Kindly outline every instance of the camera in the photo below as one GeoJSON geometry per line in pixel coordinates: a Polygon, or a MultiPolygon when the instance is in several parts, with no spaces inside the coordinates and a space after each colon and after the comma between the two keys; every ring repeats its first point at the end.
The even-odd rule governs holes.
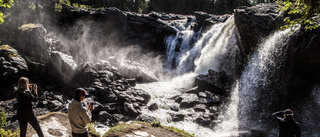
{"type": "Polygon", "coordinates": [[[89,102],[89,105],[92,106],[94,105],[94,102],[89,102]]]}
{"type": "Polygon", "coordinates": [[[33,89],[34,84],[31,83],[27,86],[29,86],[29,89],[33,89]]]}

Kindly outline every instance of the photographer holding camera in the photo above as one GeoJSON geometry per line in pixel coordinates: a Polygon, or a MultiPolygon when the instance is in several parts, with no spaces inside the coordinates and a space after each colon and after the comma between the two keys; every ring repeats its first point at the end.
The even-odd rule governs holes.
{"type": "Polygon", "coordinates": [[[35,84],[29,84],[29,79],[25,77],[21,77],[18,82],[18,87],[16,91],[16,98],[18,102],[17,117],[19,122],[20,130],[20,137],[25,137],[28,123],[34,128],[37,133],[39,137],[43,137],[44,136],[39,124],[38,120],[32,109],[32,103],[30,102],[37,102],[38,97],[37,96],[37,85],[35,84]]]}
{"type": "Polygon", "coordinates": [[[83,88],[79,88],[75,91],[72,102],[69,104],[68,111],[68,115],[70,122],[72,130],[72,136],[75,137],[88,137],[88,135],[87,124],[90,123],[91,119],[91,116],[90,111],[94,110],[93,109],[93,105],[91,102],[86,108],[86,109],[82,107],[81,103],[84,99],[86,94],[86,92],[83,88]]]}
{"type": "Polygon", "coordinates": [[[287,109],[283,111],[280,111],[273,113],[273,115],[277,122],[279,126],[279,137],[301,137],[301,133],[300,124],[293,119],[293,111],[289,109],[287,109]]]}

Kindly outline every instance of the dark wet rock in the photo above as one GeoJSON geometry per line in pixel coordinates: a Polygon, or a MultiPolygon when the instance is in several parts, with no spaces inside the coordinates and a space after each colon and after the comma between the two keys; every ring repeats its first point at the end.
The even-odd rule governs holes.
{"type": "Polygon", "coordinates": [[[170,119],[174,122],[183,121],[185,116],[184,114],[176,113],[169,113],[169,115],[170,115],[172,119],[170,119]]]}
{"type": "Polygon", "coordinates": [[[7,120],[9,123],[13,122],[17,120],[17,115],[16,117],[17,111],[17,100],[15,99],[10,99],[12,100],[0,101],[0,109],[2,109],[6,114],[7,120]]]}
{"type": "Polygon", "coordinates": [[[111,114],[115,114],[115,113],[119,114],[124,113],[125,109],[124,111],[124,103],[122,102],[117,102],[115,103],[109,103],[105,104],[105,106],[103,110],[104,110],[111,114]]]}
{"type": "Polygon", "coordinates": [[[175,106],[171,106],[170,109],[170,110],[178,112],[180,110],[179,106],[173,105],[175,106]]]}
{"type": "Polygon", "coordinates": [[[111,67],[109,63],[105,61],[102,61],[98,63],[88,62],[84,62],[78,65],[78,66],[71,80],[72,84],[71,83],[73,89],[77,88],[78,87],[92,87],[92,93],[99,92],[105,88],[103,87],[109,87],[113,89],[114,90],[125,90],[130,87],[129,86],[125,80],[120,77],[122,77],[119,73],[115,68],[111,67]]]}
{"type": "Polygon", "coordinates": [[[98,79],[99,75],[96,71],[95,71],[93,67],[93,63],[89,62],[86,62],[79,64],[74,75],[72,79],[73,83],[75,83],[77,85],[85,86],[89,84],[94,82],[97,77],[98,79]]]}
{"type": "Polygon", "coordinates": [[[1,45],[0,48],[0,72],[2,76],[1,76],[0,80],[3,81],[4,81],[5,78],[7,82],[8,80],[8,78],[16,77],[23,74],[27,72],[28,68],[27,64],[24,58],[23,58],[19,55],[17,50],[8,45],[1,45]]]}
{"type": "Polygon", "coordinates": [[[45,101],[50,100],[56,99],[55,98],[55,94],[53,92],[45,91],[39,94],[42,94],[37,96],[40,96],[40,99],[47,100],[45,101]]]}
{"type": "Polygon", "coordinates": [[[57,72],[57,79],[59,76],[61,80],[66,84],[71,80],[71,79],[70,75],[71,77],[75,72],[76,67],[77,69],[77,65],[75,61],[74,61],[72,56],[68,55],[58,51],[54,51],[50,52],[50,60],[53,70],[54,68],[56,73],[57,72]]]}
{"type": "MultiPolygon", "coordinates": [[[[320,81],[320,74],[318,70],[320,69],[319,55],[319,51],[318,44],[316,44],[320,42],[320,32],[318,27],[317,29],[306,31],[302,29],[292,34],[288,40],[286,40],[288,49],[286,51],[286,58],[283,64],[283,68],[280,68],[283,74],[281,74],[280,79],[275,79],[275,83],[278,83],[278,92],[287,98],[290,103],[291,98],[299,98],[308,96],[310,89],[312,89],[314,84],[320,81]]],[[[284,12],[279,12],[277,4],[273,3],[263,4],[259,4],[255,6],[249,7],[238,7],[235,11],[234,17],[235,21],[239,34],[240,38],[238,42],[242,54],[246,57],[251,54],[257,48],[261,41],[261,39],[264,39],[268,36],[276,31],[278,31],[280,27],[284,25],[283,19],[290,16],[293,20],[295,17],[284,12]]],[[[315,24],[319,24],[319,22],[315,22],[315,24]]]]}
{"type": "Polygon", "coordinates": [[[212,106],[210,107],[209,108],[209,112],[212,113],[217,113],[219,111],[217,106],[212,106]]]}
{"type": "Polygon", "coordinates": [[[159,108],[157,103],[154,103],[148,106],[149,111],[150,110],[153,111],[158,109],[159,108]]]}
{"type": "Polygon", "coordinates": [[[20,53],[21,54],[27,56],[28,58],[31,62],[35,62],[43,64],[47,63],[49,58],[50,47],[51,45],[46,41],[47,37],[47,31],[42,24],[25,24],[19,27],[20,32],[18,36],[17,37],[17,44],[16,42],[15,47],[20,53]]]}
{"type": "MultiPolygon", "coordinates": [[[[8,123],[2,128],[7,131],[7,130],[11,129],[10,130],[14,129],[18,129],[19,125],[19,122],[18,121],[14,121],[16,122],[8,123]]],[[[12,131],[15,132],[15,130],[12,131]]]]}
{"type": "Polygon", "coordinates": [[[195,88],[192,88],[186,91],[185,93],[193,94],[197,94],[199,91],[198,92],[198,87],[193,87],[195,88]]]}
{"type": "Polygon", "coordinates": [[[50,110],[54,110],[52,111],[57,110],[63,109],[64,105],[60,102],[56,100],[52,100],[54,101],[48,101],[47,106],[47,108],[50,110]]]}
{"type": "Polygon", "coordinates": [[[111,88],[102,88],[98,90],[98,94],[97,95],[99,99],[98,100],[102,103],[107,103],[116,102],[118,101],[118,97],[113,93],[113,89],[111,88]]]}
{"type": "Polygon", "coordinates": [[[201,98],[206,98],[207,97],[207,93],[205,92],[198,92],[198,96],[201,98]]]}
{"type": "Polygon", "coordinates": [[[135,102],[139,104],[140,105],[145,105],[150,101],[151,97],[148,93],[142,90],[136,89],[131,89],[127,91],[115,91],[114,93],[124,102],[129,102],[133,103],[135,102]]]}
{"type": "Polygon", "coordinates": [[[235,19],[235,23],[238,29],[240,37],[241,37],[240,42],[243,44],[240,44],[241,49],[248,55],[249,54],[255,49],[256,49],[261,39],[265,38],[271,34],[273,32],[279,30],[280,27],[284,25],[284,21],[283,20],[284,18],[282,14],[277,11],[278,7],[276,3],[271,3],[273,4],[259,4],[255,6],[249,7],[238,7],[235,11],[234,17],[235,19]]]}
{"type": "Polygon", "coordinates": [[[126,79],[126,80],[129,84],[131,87],[135,87],[136,85],[136,80],[134,79],[126,79]]]}
{"type": "Polygon", "coordinates": [[[0,87],[0,101],[11,99],[15,98],[14,90],[15,92],[14,86],[10,85],[12,84],[7,82],[2,82],[3,85],[4,83],[4,85],[0,87]]]}
{"type": "Polygon", "coordinates": [[[14,87],[17,83],[18,79],[23,75],[27,75],[26,74],[29,68],[28,67],[27,63],[24,58],[18,54],[17,50],[8,45],[1,45],[0,48],[0,82],[2,83],[0,87],[0,100],[6,100],[14,98],[14,87]]]}
{"type": "Polygon", "coordinates": [[[198,104],[194,106],[193,109],[197,112],[206,112],[206,108],[207,106],[203,104],[198,104]]]}
{"type": "Polygon", "coordinates": [[[229,81],[227,76],[225,72],[215,72],[215,71],[210,69],[209,71],[208,69],[208,74],[206,75],[200,75],[196,77],[195,82],[195,86],[197,86],[199,91],[203,92],[204,91],[210,91],[210,92],[222,95],[226,94],[226,89],[230,88],[229,87],[229,82],[232,82],[230,81],[229,81]]]}
{"type": "Polygon", "coordinates": [[[151,116],[144,114],[142,114],[138,116],[137,119],[137,120],[146,122],[151,123],[155,121],[156,119],[152,116],[151,116]]]}
{"type": "Polygon", "coordinates": [[[121,121],[123,119],[123,115],[122,117],[118,115],[112,115],[105,111],[101,111],[99,114],[97,119],[95,120],[98,122],[109,126],[113,126],[117,123],[121,121]]]}
{"type": "Polygon", "coordinates": [[[129,103],[125,102],[124,105],[124,109],[127,114],[127,115],[131,116],[136,117],[141,114],[141,112],[135,108],[133,104],[131,103],[129,103]]]}
{"type": "Polygon", "coordinates": [[[199,101],[199,97],[195,94],[182,94],[182,96],[180,96],[180,98],[177,99],[180,100],[181,97],[182,99],[181,99],[180,108],[190,108],[194,106],[195,105],[200,103],[199,101]]]}
{"type": "Polygon", "coordinates": [[[205,91],[207,98],[206,96],[207,103],[211,104],[215,104],[216,105],[222,103],[222,102],[224,99],[224,97],[220,95],[216,94],[206,91],[206,93],[205,91]]]}
{"type": "Polygon", "coordinates": [[[215,24],[224,22],[232,15],[215,15],[199,11],[197,11],[192,14],[195,15],[197,24],[198,24],[196,28],[195,27],[195,31],[197,31],[201,28],[203,32],[205,32],[210,29],[211,26],[215,24]]]}
{"type": "MultiPolygon", "coordinates": [[[[320,51],[319,47],[320,37],[320,28],[318,27],[317,29],[307,31],[303,30],[293,34],[292,35],[288,43],[288,50],[287,54],[288,58],[286,61],[286,65],[283,71],[285,74],[283,79],[279,80],[278,84],[280,81],[282,85],[288,85],[282,88],[288,90],[279,90],[280,93],[288,98],[289,101],[292,98],[300,98],[308,96],[314,96],[310,95],[311,89],[314,88],[314,84],[320,82],[320,71],[319,73],[320,65],[320,51]],[[291,69],[290,71],[287,71],[287,67],[291,69]]],[[[319,27],[320,25],[319,22],[317,22],[319,27]]]]}
{"type": "MultiPolygon", "coordinates": [[[[108,21],[109,26],[108,27],[113,26],[110,29],[114,30],[121,33],[121,34],[129,45],[134,45],[138,44],[148,49],[153,49],[151,50],[157,49],[163,52],[165,49],[163,45],[163,40],[167,34],[174,34],[178,31],[173,27],[172,28],[169,24],[163,20],[167,18],[170,19],[175,19],[179,20],[178,15],[160,15],[159,13],[150,13],[150,15],[133,13],[134,12],[125,12],[120,10],[116,8],[106,8],[95,11],[88,11],[81,8],[76,8],[67,6],[63,6],[62,12],[57,13],[58,16],[57,20],[59,24],[72,24],[82,17],[88,20],[94,20],[97,22],[104,22],[108,21]],[[143,41],[143,43],[140,42],[143,41]]],[[[179,15],[181,17],[186,18],[183,16],[179,15]]]]}
{"type": "Polygon", "coordinates": [[[168,14],[164,14],[153,12],[149,13],[148,15],[142,14],[143,15],[130,12],[127,12],[127,19],[126,29],[125,33],[128,38],[128,40],[134,43],[141,41],[145,41],[144,42],[143,46],[148,49],[157,49],[161,51],[164,51],[165,49],[162,45],[163,40],[167,34],[175,34],[177,31],[177,29],[169,25],[170,24],[165,21],[167,19],[180,19],[180,17],[184,18],[186,18],[182,16],[178,17],[174,15],[172,17],[168,14]],[[142,35],[137,35],[137,34],[141,34],[142,35]],[[156,42],[161,42],[159,43],[156,42]]]}
{"type": "Polygon", "coordinates": [[[155,77],[151,71],[145,66],[144,65],[137,62],[125,61],[124,61],[120,64],[122,65],[117,67],[121,68],[119,70],[121,74],[122,74],[124,78],[130,79],[135,78],[136,81],[141,82],[155,82],[159,81],[157,77],[155,77]]]}
{"type": "Polygon", "coordinates": [[[103,98],[102,102],[107,103],[113,102],[117,102],[118,101],[118,97],[113,93],[112,93],[105,95],[103,98]]]}
{"type": "Polygon", "coordinates": [[[201,125],[206,126],[210,126],[211,123],[213,118],[213,115],[206,113],[202,115],[195,119],[195,122],[201,125]]]}

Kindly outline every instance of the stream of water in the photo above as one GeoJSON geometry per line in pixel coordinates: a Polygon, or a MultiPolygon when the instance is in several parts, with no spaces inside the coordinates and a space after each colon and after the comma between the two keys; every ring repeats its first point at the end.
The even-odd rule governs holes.
{"type": "MultiPolygon", "coordinates": [[[[275,73],[276,67],[280,65],[278,56],[282,57],[284,41],[289,37],[288,31],[280,31],[275,33],[264,41],[250,59],[248,64],[239,80],[234,83],[232,88],[230,100],[219,116],[219,124],[212,129],[200,126],[192,121],[196,116],[187,114],[194,113],[192,109],[182,109],[178,112],[186,115],[184,121],[180,122],[173,122],[170,120],[171,106],[177,105],[171,98],[184,92],[189,88],[195,76],[202,74],[206,74],[210,68],[218,72],[224,71],[230,74],[234,71],[236,55],[239,52],[235,34],[233,17],[231,17],[226,22],[214,25],[211,30],[201,36],[192,48],[189,51],[184,49],[179,52],[174,52],[177,44],[178,44],[177,37],[170,37],[166,40],[168,52],[167,53],[168,60],[165,67],[173,66],[172,60],[178,62],[175,70],[177,75],[172,81],[166,82],[161,82],[145,84],[138,84],[136,88],[145,90],[152,96],[151,103],[158,103],[159,109],[155,111],[150,111],[144,108],[143,113],[151,115],[161,121],[161,124],[168,126],[173,126],[177,128],[182,129],[197,136],[206,137],[212,136],[221,137],[240,136],[247,133],[253,129],[264,130],[260,128],[265,126],[261,123],[264,115],[256,115],[255,111],[259,110],[259,113],[266,113],[257,106],[261,100],[259,93],[264,87],[268,87],[270,83],[269,77],[270,73],[275,73]]],[[[192,33],[185,34],[185,39],[182,41],[189,41],[192,33]]],[[[271,101],[267,100],[263,103],[269,104],[266,101],[271,101]]],[[[266,98],[272,98],[272,94],[270,96],[266,98]]]]}

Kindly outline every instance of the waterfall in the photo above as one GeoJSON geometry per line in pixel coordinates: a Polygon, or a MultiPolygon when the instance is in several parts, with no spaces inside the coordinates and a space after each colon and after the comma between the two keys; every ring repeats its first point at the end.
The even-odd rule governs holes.
{"type": "MultiPolygon", "coordinates": [[[[175,36],[170,36],[166,38],[167,48],[167,61],[165,66],[168,71],[174,71],[175,77],[169,82],[160,82],[144,84],[137,84],[135,88],[146,90],[151,96],[151,100],[148,104],[157,103],[160,108],[155,111],[150,111],[147,109],[143,109],[143,114],[151,115],[161,121],[161,124],[168,126],[172,126],[193,133],[197,136],[201,136],[208,137],[213,135],[220,136],[236,134],[238,123],[234,123],[237,119],[237,115],[229,115],[229,122],[221,122],[223,123],[220,129],[212,129],[203,127],[193,122],[197,116],[186,116],[185,121],[175,122],[170,122],[171,117],[169,113],[176,113],[169,108],[178,104],[171,98],[177,95],[179,95],[187,90],[193,81],[195,76],[206,73],[209,69],[213,69],[217,71],[225,71],[228,73],[232,73],[232,69],[235,69],[234,66],[235,59],[239,51],[236,39],[234,20],[231,16],[227,21],[213,25],[211,29],[200,37],[193,46],[191,41],[194,40],[195,34],[187,31],[181,31],[175,36]],[[228,131],[222,131],[222,129],[226,129],[226,127],[230,127],[228,131]],[[173,65],[176,69],[171,69],[173,65]],[[191,67],[193,69],[186,70],[191,67]],[[234,132],[231,134],[226,132],[234,132]]],[[[226,108],[226,113],[230,114],[238,110],[236,103],[238,99],[236,92],[234,92],[231,99],[235,102],[230,103],[230,107],[226,108]]],[[[195,113],[193,109],[181,109],[178,113],[184,114],[195,113]]],[[[222,117],[221,120],[224,121],[226,117],[222,117]]]]}
{"type": "MultiPolygon", "coordinates": [[[[175,36],[170,36],[166,38],[167,48],[167,62],[166,66],[169,71],[174,71],[175,77],[169,82],[161,82],[149,84],[139,84],[136,86],[150,93],[152,97],[151,102],[159,104],[160,109],[154,112],[145,109],[143,113],[155,116],[165,125],[172,126],[183,129],[198,136],[215,136],[219,137],[232,136],[240,136],[250,134],[255,131],[271,131],[270,126],[267,125],[270,121],[272,102],[275,97],[274,93],[278,90],[270,87],[275,86],[279,86],[281,80],[280,76],[282,68],[282,64],[285,60],[286,54],[285,55],[286,42],[289,38],[289,30],[275,32],[274,34],[262,41],[258,48],[251,56],[241,76],[233,85],[230,96],[220,113],[213,129],[204,128],[194,123],[194,118],[187,118],[181,122],[170,122],[170,106],[175,104],[171,98],[182,93],[184,91],[189,88],[188,86],[195,76],[202,74],[206,74],[209,69],[219,72],[223,71],[229,74],[233,74],[237,68],[237,58],[239,58],[239,51],[235,31],[234,18],[230,17],[226,22],[213,25],[209,31],[203,34],[194,44],[190,46],[190,41],[195,34],[185,32],[181,32],[175,36]],[[172,66],[177,67],[172,70],[172,66]]],[[[179,113],[194,113],[189,110],[180,110],[179,113]]]]}
{"type": "Polygon", "coordinates": [[[228,62],[231,61],[227,59],[227,56],[234,52],[238,48],[234,31],[234,18],[230,17],[217,31],[203,48],[200,53],[200,57],[195,60],[195,66],[196,64],[195,73],[198,74],[206,74],[209,69],[212,69],[218,72],[223,71],[227,72],[227,73],[231,70],[226,70],[225,66],[228,65],[232,65],[228,62]]]}
{"type": "Polygon", "coordinates": [[[320,108],[320,85],[316,85],[311,91],[311,95],[308,97],[300,101],[299,101],[295,104],[292,105],[296,107],[293,110],[295,119],[299,122],[302,130],[302,132],[301,136],[312,137],[317,137],[320,135],[320,131],[314,129],[319,129],[320,127],[319,120],[320,122],[320,112],[319,114],[320,108]]]}
{"type": "Polygon", "coordinates": [[[201,30],[199,32],[195,33],[192,29],[192,25],[191,24],[196,20],[192,20],[188,22],[187,20],[183,20],[181,21],[177,21],[173,22],[172,21],[170,25],[177,29],[178,31],[176,35],[175,36],[171,35],[170,35],[165,38],[166,50],[166,61],[164,65],[164,66],[166,72],[171,72],[172,69],[174,69],[178,66],[181,56],[187,52],[190,48],[192,44],[192,42],[197,40],[201,30]]]}
{"type": "Polygon", "coordinates": [[[276,96],[273,96],[274,90],[276,90],[276,87],[270,88],[272,86],[277,86],[275,83],[279,77],[276,76],[281,73],[278,67],[281,67],[282,63],[285,58],[285,54],[284,50],[286,43],[286,41],[289,37],[289,30],[284,31],[279,31],[275,33],[261,43],[258,49],[254,52],[249,60],[248,64],[245,68],[242,75],[239,80],[239,88],[233,89],[233,92],[238,92],[239,99],[238,110],[238,115],[240,122],[239,128],[243,128],[251,130],[266,130],[262,129],[264,125],[272,113],[270,107],[272,107],[272,99],[276,96]]]}
{"type": "Polygon", "coordinates": [[[220,122],[221,123],[216,126],[215,126],[213,130],[214,130],[216,135],[214,136],[226,136],[224,137],[231,136],[238,136],[239,134],[239,123],[238,114],[239,98],[238,93],[239,85],[237,80],[233,86],[233,91],[231,94],[230,100],[227,105],[227,106],[224,111],[220,112],[219,120],[220,122]]]}
{"type": "Polygon", "coordinates": [[[165,64],[165,68],[169,71],[172,69],[170,68],[174,68],[177,66],[178,62],[182,55],[190,49],[190,46],[189,48],[192,39],[194,35],[194,33],[189,27],[187,30],[181,31],[176,34],[176,36],[168,36],[165,41],[166,41],[166,53],[167,59],[165,64]],[[177,49],[175,48],[178,48],[178,51],[176,51],[177,49]]]}
{"type": "Polygon", "coordinates": [[[202,74],[206,74],[209,69],[212,69],[219,72],[224,71],[230,74],[234,68],[234,64],[235,58],[239,49],[238,48],[235,34],[234,19],[232,15],[227,21],[213,25],[211,29],[202,35],[200,39],[197,38],[200,32],[196,33],[190,32],[191,30],[182,31],[178,33],[175,37],[171,36],[166,38],[166,49],[167,61],[165,65],[165,68],[170,71],[174,71],[174,74],[181,75],[188,73],[202,74]],[[197,40],[193,46],[191,40],[193,40],[197,40]],[[178,51],[177,52],[177,47],[180,47],[178,51]],[[172,70],[173,67],[177,70],[172,70]]]}

